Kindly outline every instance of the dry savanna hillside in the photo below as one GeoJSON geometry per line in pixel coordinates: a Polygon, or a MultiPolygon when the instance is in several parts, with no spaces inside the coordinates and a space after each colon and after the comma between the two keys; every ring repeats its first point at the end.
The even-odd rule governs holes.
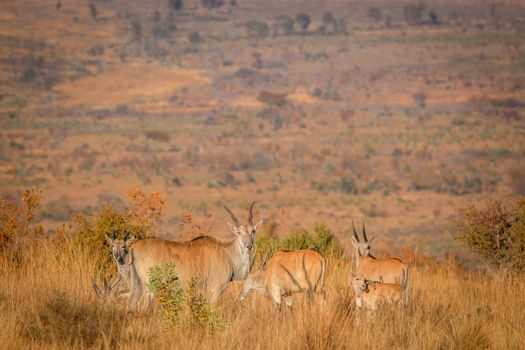
{"type": "Polygon", "coordinates": [[[521,1],[448,0],[428,1],[404,0],[376,1],[134,0],[27,0],[0,2],[0,330],[0,342],[10,348],[352,348],[519,348],[523,340],[523,253],[525,210],[519,196],[525,196],[525,8],[521,1]],[[225,203],[244,221],[252,200],[256,219],[266,219],[257,237],[256,269],[266,254],[281,249],[312,248],[323,251],[328,239],[340,248],[339,254],[328,253],[327,308],[323,311],[297,294],[294,308],[276,318],[270,298],[256,294],[239,303],[240,282],[232,283],[215,309],[187,290],[183,320],[168,324],[158,300],[154,312],[129,312],[126,302],[97,298],[91,282],[117,273],[104,237],[116,228],[119,236],[129,229],[136,238],[152,236],[182,240],[205,234],[228,240],[230,233],[225,203]],[[409,264],[412,283],[408,308],[383,308],[375,318],[358,324],[351,285],[352,221],[360,228],[365,221],[369,236],[375,236],[372,252],[380,256],[397,256],[409,264]]]}

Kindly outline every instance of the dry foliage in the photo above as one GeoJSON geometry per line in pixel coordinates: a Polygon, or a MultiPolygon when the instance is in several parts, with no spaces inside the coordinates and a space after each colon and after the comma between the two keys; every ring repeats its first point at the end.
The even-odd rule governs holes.
{"type": "Polygon", "coordinates": [[[0,250],[4,250],[9,249],[11,254],[18,255],[24,244],[43,235],[44,231],[43,227],[33,222],[35,215],[35,209],[39,206],[41,194],[41,191],[31,189],[22,191],[21,204],[16,204],[6,200],[0,200],[0,250]]]}
{"type": "Polygon", "coordinates": [[[525,327],[522,311],[525,307],[525,284],[521,276],[511,278],[501,272],[490,278],[482,274],[460,272],[440,267],[426,271],[417,267],[411,269],[411,299],[408,309],[387,308],[379,312],[375,317],[358,326],[355,322],[354,296],[350,289],[349,262],[342,257],[329,259],[326,285],[328,306],[325,311],[319,310],[316,303],[309,303],[300,295],[295,296],[294,308],[276,317],[272,303],[267,296],[254,294],[241,304],[238,300],[239,284],[233,282],[220,301],[219,312],[227,326],[214,332],[202,332],[185,324],[168,329],[163,328],[159,313],[126,313],[123,305],[108,305],[97,299],[91,287],[90,277],[98,271],[91,254],[63,246],[59,248],[49,243],[39,245],[38,252],[27,265],[21,267],[5,259],[0,260],[0,277],[3,282],[0,287],[0,341],[5,348],[31,348],[48,347],[60,349],[81,348],[177,348],[191,349],[218,348],[300,348],[304,349],[345,348],[404,349],[439,348],[519,348],[523,339],[521,330],[525,327]]]}
{"type": "Polygon", "coordinates": [[[460,210],[459,216],[456,220],[456,224],[459,230],[460,234],[459,238],[467,242],[472,249],[480,254],[489,262],[499,267],[510,268],[521,271],[525,268],[525,200],[521,199],[511,203],[505,203],[501,201],[493,201],[487,202],[485,208],[480,209],[473,204],[468,207],[460,210]]]}

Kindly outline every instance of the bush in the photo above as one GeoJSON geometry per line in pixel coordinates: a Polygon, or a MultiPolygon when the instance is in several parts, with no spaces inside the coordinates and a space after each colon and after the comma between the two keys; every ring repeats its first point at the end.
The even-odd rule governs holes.
{"type": "Polygon", "coordinates": [[[110,205],[106,205],[103,209],[90,216],[78,214],[74,217],[75,230],[76,234],[75,238],[75,242],[80,248],[101,257],[97,264],[104,270],[112,269],[114,264],[111,255],[111,248],[106,244],[105,235],[110,236],[114,228],[115,229],[117,238],[122,239],[126,231],[131,230],[132,236],[138,239],[147,237],[147,228],[143,225],[134,221],[130,216],[115,209],[110,205]]]}
{"type": "Polygon", "coordinates": [[[243,24],[246,28],[248,37],[249,36],[251,36],[263,38],[267,37],[269,32],[269,27],[267,23],[265,22],[255,20],[251,20],[243,24]]]}
{"type": "Polygon", "coordinates": [[[189,286],[187,292],[187,301],[189,316],[192,328],[196,328],[207,331],[213,331],[222,329],[224,325],[224,321],[216,308],[211,305],[198,290],[199,278],[194,277],[189,280],[189,286]]]}
{"type": "Polygon", "coordinates": [[[176,264],[174,262],[152,267],[149,271],[149,283],[147,284],[147,288],[154,293],[159,304],[161,316],[165,326],[169,328],[179,324],[182,319],[185,298],[184,297],[184,292],[176,272],[176,264]]]}
{"type": "Polygon", "coordinates": [[[89,4],[89,8],[91,17],[96,20],[98,15],[98,11],[95,5],[93,4],[89,4]]]}
{"type": "Polygon", "coordinates": [[[161,130],[151,130],[143,132],[145,133],[143,134],[149,139],[160,142],[168,142],[172,139],[169,133],[165,131],[161,130]]]}
{"type": "Polygon", "coordinates": [[[319,223],[314,227],[313,234],[304,229],[299,229],[283,240],[272,237],[270,234],[260,235],[256,238],[255,242],[256,254],[257,254],[256,261],[261,261],[272,256],[276,252],[280,250],[288,251],[292,251],[304,249],[311,249],[316,251],[326,257],[343,255],[344,251],[339,241],[325,223],[319,223]]]}
{"type": "Polygon", "coordinates": [[[296,16],[296,22],[304,33],[306,33],[311,20],[309,15],[304,13],[301,13],[296,16]]]}
{"type": "Polygon", "coordinates": [[[110,247],[106,244],[105,235],[110,235],[115,228],[117,238],[123,238],[127,230],[131,231],[132,236],[139,240],[153,235],[153,227],[160,219],[165,204],[164,200],[158,192],[153,192],[148,195],[139,190],[131,190],[128,195],[133,207],[126,212],[117,211],[112,205],[107,205],[102,209],[89,216],[78,214],[74,217],[75,231],[76,233],[75,242],[80,248],[100,257],[97,263],[102,269],[114,269],[114,264],[112,260],[110,247]]]}
{"type": "Polygon", "coordinates": [[[183,321],[188,322],[190,327],[206,331],[214,331],[222,328],[224,322],[217,309],[209,304],[202,294],[198,291],[199,280],[195,276],[188,281],[188,290],[184,290],[177,275],[176,264],[172,262],[159,266],[152,267],[149,271],[150,279],[147,288],[155,294],[160,307],[160,313],[166,328],[171,328],[182,323],[183,321]]]}
{"type": "Polygon", "coordinates": [[[305,230],[300,230],[284,240],[281,244],[282,249],[289,251],[304,249],[312,249],[318,252],[325,257],[332,256],[341,256],[344,251],[338,239],[333,234],[326,224],[320,223],[315,226],[313,234],[312,234],[305,230]]]}
{"type": "Polygon", "coordinates": [[[30,189],[22,192],[22,203],[18,205],[8,200],[0,200],[0,251],[5,250],[11,250],[12,257],[18,257],[24,244],[32,242],[37,238],[43,236],[44,230],[41,225],[35,225],[33,221],[35,217],[35,210],[40,204],[41,191],[30,189]]]}
{"type": "Polygon", "coordinates": [[[220,7],[224,5],[224,1],[222,0],[201,0],[201,2],[202,6],[208,9],[211,9],[220,7]]]}
{"type": "Polygon", "coordinates": [[[183,7],[183,1],[181,0],[168,0],[168,7],[177,10],[181,10],[183,7]]]}
{"type": "Polygon", "coordinates": [[[479,209],[473,205],[460,210],[459,217],[454,221],[459,231],[459,238],[467,243],[472,249],[480,254],[492,264],[499,267],[506,267],[522,272],[525,268],[525,199],[521,199],[516,202],[506,206],[502,201],[489,201],[484,209],[479,209]]]}
{"type": "Polygon", "coordinates": [[[202,42],[203,39],[198,31],[191,31],[188,35],[188,39],[190,43],[194,45],[202,42]]]}
{"type": "Polygon", "coordinates": [[[373,6],[369,8],[368,13],[368,17],[372,20],[376,22],[380,21],[382,18],[382,13],[380,9],[376,7],[373,6]]]}
{"type": "Polygon", "coordinates": [[[440,24],[439,18],[435,10],[431,10],[429,14],[429,19],[430,17],[431,22],[433,25],[437,25],[440,24]]]}
{"type": "Polygon", "coordinates": [[[280,33],[283,35],[291,35],[294,31],[294,20],[290,17],[286,15],[280,15],[275,18],[273,25],[273,35],[277,37],[280,33]]]}
{"type": "Polygon", "coordinates": [[[403,15],[406,22],[410,25],[416,25],[421,23],[422,21],[422,14],[426,7],[424,3],[418,3],[416,4],[409,4],[404,6],[403,9],[403,15]]]}

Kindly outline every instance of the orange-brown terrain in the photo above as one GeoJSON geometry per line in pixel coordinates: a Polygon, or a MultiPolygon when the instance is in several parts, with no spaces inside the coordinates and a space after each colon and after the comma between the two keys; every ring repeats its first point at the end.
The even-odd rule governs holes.
{"type": "MultiPolygon", "coordinates": [[[[36,244],[26,252],[6,239],[15,253],[0,253],[0,343],[9,348],[353,348],[520,348],[523,343],[525,280],[502,272],[492,274],[469,268],[488,266],[456,239],[458,210],[472,203],[480,206],[492,199],[514,200],[525,195],[525,6],[522,1],[444,0],[421,2],[406,0],[350,1],[84,0],[27,0],[0,2],[0,187],[1,213],[11,213],[7,203],[18,203],[23,189],[43,190],[35,221],[49,232],[72,233],[70,238],[36,244]],[[291,314],[275,320],[270,299],[254,296],[244,304],[237,303],[238,283],[229,289],[218,304],[225,330],[200,333],[184,323],[174,333],[164,332],[158,313],[129,315],[123,305],[112,307],[97,300],[90,281],[102,271],[96,256],[71,244],[79,224],[68,226],[78,212],[88,217],[109,205],[121,212],[131,207],[130,194],[140,197],[141,191],[166,204],[154,233],[162,237],[185,239],[188,219],[211,235],[225,237],[229,232],[224,202],[244,220],[250,201],[256,201],[255,218],[267,218],[264,229],[285,237],[298,228],[312,229],[316,223],[325,222],[349,254],[351,225],[365,221],[370,236],[376,236],[373,250],[408,260],[411,268],[411,303],[407,310],[383,315],[364,328],[354,324],[354,300],[348,276],[350,261],[342,256],[328,259],[327,295],[328,311],[319,315],[302,303],[291,314]]],[[[25,235],[31,229],[13,219],[16,215],[4,214],[0,234],[25,235]]],[[[151,204],[155,215],[162,211],[151,204]]]]}
{"type": "Polygon", "coordinates": [[[54,3],[35,1],[3,3],[0,13],[2,62],[0,96],[1,128],[0,193],[7,198],[28,187],[43,189],[42,221],[47,228],[68,220],[72,213],[97,210],[107,203],[122,207],[129,188],[161,192],[167,200],[165,232],[176,233],[176,223],[183,208],[202,218],[210,214],[217,215],[216,231],[226,230],[219,202],[240,208],[257,199],[259,215],[277,221],[283,234],[293,225],[307,227],[324,220],[343,238],[352,220],[368,222],[369,230],[381,238],[377,243],[398,246],[405,243],[435,255],[454,248],[449,218],[467,202],[524,194],[525,104],[524,8],[517,1],[504,3],[492,13],[489,4],[467,1],[460,4],[444,1],[433,4],[440,24],[432,25],[425,16],[421,25],[408,25],[403,17],[402,2],[288,1],[264,3],[248,1],[219,10],[207,10],[188,0],[179,12],[164,1],[95,1],[97,15],[91,16],[87,1],[63,1],[58,12],[54,3]],[[294,16],[301,11],[312,16],[306,34],[296,25],[293,33],[285,36],[275,16],[294,16]],[[381,19],[375,20],[367,12],[372,7],[380,8],[381,19]],[[322,19],[325,12],[333,13],[333,22],[322,19]],[[324,36],[318,30],[327,27],[324,36]]]}

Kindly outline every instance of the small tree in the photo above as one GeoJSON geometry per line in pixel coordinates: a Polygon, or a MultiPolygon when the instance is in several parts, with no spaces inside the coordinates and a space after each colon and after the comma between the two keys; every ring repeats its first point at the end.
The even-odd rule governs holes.
{"type": "Polygon", "coordinates": [[[248,37],[249,36],[253,36],[263,38],[267,37],[269,32],[269,27],[267,23],[255,20],[251,20],[243,24],[246,28],[248,37]]]}
{"type": "Polygon", "coordinates": [[[170,9],[181,10],[183,7],[183,1],[181,0],[168,0],[168,6],[170,9]]]}
{"type": "Polygon", "coordinates": [[[322,27],[324,28],[322,31],[323,33],[331,27],[332,28],[332,32],[335,32],[337,27],[337,22],[335,18],[332,13],[333,12],[326,12],[323,14],[322,27]]]}
{"type": "Polygon", "coordinates": [[[455,223],[459,231],[459,238],[467,243],[473,250],[477,252],[495,266],[508,267],[518,271],[525,271],[525,200],[521,199],[514,203],[507,205],[500,201],[494,201],[488,202],[485,208],[480,209],[473,205],[466,208],[461,209],[455,223]]]}
{"type": "Polygon", "coordinates": [[[382,13],[380,9],[376,7],[373,6],[369,8],[368,13],[368,17],[372,20],[376,22],[379,22],[382,18],[382,13]]]}
{"type": "Polygon", "coordinates": [[[155,10],[152,14],[152,21],[156,23],[160,22],[161,18],[161,14],[159,10],[155,10]]]}
{"type": "Polygon", "coordinates": [[[311,20],[309,15],[304,13],[301,13],[296,16],[296,22],[299,26],[304,34],[305,33],[306,33],[311,20]]]}
{"type": "Polygon", "coordinates": [[[183,318],[185,298],[184,291],[177,275],[176,263],[172,262],[173,263],[167,263],[161,266],[154,266],[149,269],[149,283],[147,284],[147,288],[156,295],[160,307],[160,311],[162,319],[166,328],[170,328],[180,323],[183,318]]]}
{"type": "Polygon", "coordinates": [[[211,9],[220,7],[224,5],[224,0],[201,0],[201,2],[202,6],[208,9],[211,9]]]}
{"type": "Polygon", "coordinates": [[[404,6],[403,9],[403,15],[406,22],[410,25],[416,25],[421,23],[422,21],[422,16],[423,12],[425,9],[426,5],[423,3],[418,3],[416,4],[409,4],[404,6]]]}
{"type": "Polygon", "coordinates": [[[89,6],[90,14],[93,19],[96,20],[98,15],[98,11],[95,5],[96,4],[90,3],[89,6]]]}
{"type": "Polygon", "coordinates": [[[132,28],[133,36],[134,40],[139,41],[141,40],[142,36],[142,26],[141,22],[137,19],[134,19],[132,23],[132,28]]]}
{"type": "Polygon", "coordinates": [[[294,20],[290,17],[286,15],[283,15],[276,17],[273,26],[273,31],[274,36],[278,36],[281,31],[283,35],[289,35],[293,33],[294,31],[294,20]]]}
{"type": "Polygon", "coordinates": [[[188,39],[190,43],[194,45],[199,43],[202,42],[202,38],[199,32],[197,31],[191,31],[188,35],[188,39]]]}
{"type": "Polygon", "coordinates": [[[432,9],[429,14],[429,17],[433,25],[438,25],[439,23],[439,18],[436,12],[432,9]]]}

